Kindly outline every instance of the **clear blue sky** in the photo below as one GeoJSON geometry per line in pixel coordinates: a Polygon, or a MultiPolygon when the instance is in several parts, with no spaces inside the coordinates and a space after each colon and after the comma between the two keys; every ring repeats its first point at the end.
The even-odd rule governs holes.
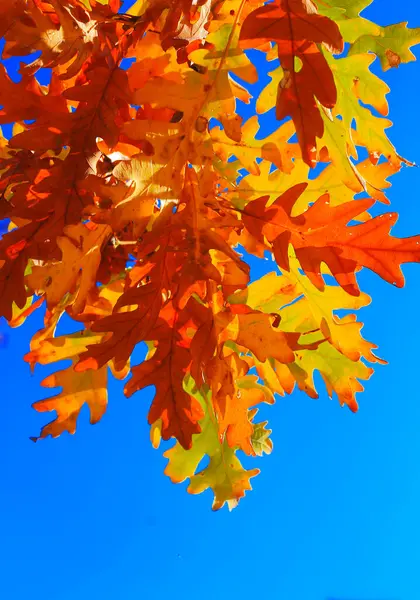
{"type": "MultiPolygon", "coordinates": [[[[274,454],[252,462],[263,471],[253,482],[253,489],[234,511],[211,512],[211,492],[196,496],[187,495],[184,485],[174,486],[163,474],[165,459],[149,446],[146,416],[151,397],[150,390],[125,400],[120,383],[112,383],[109,410],[99,425],[89,427],[87,412],[83,410],[76,435],[34,444],[27,438],[36,434],[49,415],[37,414],[29,405],[44,396],[38,382],[52,370],[38,367],[33,377],[21,357],[28,349],[29,336],[42,325],[40,315],[10,334],[8,347],[0,349],[0,362],[3,390],[0,406],[1,437],[0,554],[0,597],[9,600],[160,600],[198,597],[202,600],[266,597],[275,600],[324,600],[328,597],[348,599],[418,600],[420,596],[418,569],[420,562],[420,404],[418,394],[418,298],[420,290],[420,266],[410,264],[404,268],[408,287],[399,291],[367,272],[359,278],[364,290],[373,296],[373,304],[360,312],[366,338],[379,344],[379,354],[391,364],[378,369],[359,398],[360,412],[355,415],[324,394],[317,402],[298,392],[261,411],[273,427],[274,454]]],[[[420,63],[413,63],[387,73],[385,78],[391,88],[391,117],[395,123],[391,138],[402,155],[420,164],[419,131],[420,63]]],[[[394,178],[390,195],[394,209],[402,214],[393,233],[403,236],[420,233],[419,207],[420,169],[405,169],[394,178]]],[[[420,15],[415,2],[375,1],[365,14],[383,25],[408,20],[411,27],[420,26],[420,15]]]]}

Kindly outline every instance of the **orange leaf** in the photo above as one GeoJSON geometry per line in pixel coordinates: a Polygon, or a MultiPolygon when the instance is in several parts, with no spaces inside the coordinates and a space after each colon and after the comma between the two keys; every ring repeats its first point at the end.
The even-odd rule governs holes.
{"type": "Polygon", "coordinates": [[[389,235],[390,228],[396,223],[397,215],[393,213],[381,215],[359,225],[349,226],[348,223],[365,211],[375,202],[371,199],[359,200],[332,207],[329,202],[329,196],[325,195],[318,199],[306,212],[294,217],[290,216],[293,206],[308,184],[302,184],[293,187],[267,207],[267,197],[261,198],[247,205],[243,217],[247,228],[258,237],[265,236],[270,243],[279,266],[285,270],[289,270],[288,245],[292,245],[302,268],[318,289],[323,289],[324,284],[321,272],[321,264],[325,263],[340,284],[349,294],[358,296],[360,292],[354,275],[360,267],[364,266],[375,272],[385,280],[399,287],[404,286],[404,279],[400,265],[409,262],[420,262],[420,236],[400,239],[389,235]]]}

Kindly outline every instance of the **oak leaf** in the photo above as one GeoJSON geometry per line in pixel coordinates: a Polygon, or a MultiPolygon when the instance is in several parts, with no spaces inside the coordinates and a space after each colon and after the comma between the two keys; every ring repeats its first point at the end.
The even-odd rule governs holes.
{"type": "Polygon", "coordinates": [[[75,433],[77,420],[82,407],[86,403],[90,410],[90,420],[91,424],[97,423],[105,413],[108,399],[107,388],[107,368],[103,366],[100,370],[77,373],[71,368],[52,374],[42,381],[42,385],[47,388],[62,387],[62,391],[54,397],[36,402],[32,406],[39,412],[56,411],[57,415],[56,419],[41,429],[40,437],[32,438],[33,442],[48,436],[59,437],[65,430],[71,434],[75,433]]]}
{"type": "Polygon", "coordinates": [[[385,71],[391,68],[396,68],[402,63],[407,63],[415,60],[415,56],[409,49],[414,45],[420,43],[420,28],[412,29],[407,27],[407,22],[402,22],[392,26],[381,27],[376,35],[367,33],[358,37],[349,49],[349,55],[359,54],[367,51],[374,52],[380,59],[383,70],[385,71]]]}
{"type": "Polygon", "coordinates": [[[389,234],[390,229],[395,223],[398,216],[393,213],[378,216],[369,221],[353,226],[347,225],[353,218],[368,209],[373,203],[371,199],[355,201],[331,208],[327,194],[320,198],[304,214],[294,217],[289,216],[296,200],[306,189],[306,183],[292,188],[268,207],[266,196],[247,205],[244,214],[244,221],[248,229],[255,235],[260,237],[264,235],[271,244],[277,261],[281,268],[289,270],[288,245],[292,245],[302,268],[316,287],[323,290],[324,282],[319,268],[322,262],[326,264],[341,286],[351,295],[359,295],[360,291],[354,274],[359,267],[364,266],[375,272],[385,280],[399,287],[405,285],[400,266],[403,262],[420,262],[420,236],[404,239],[393,238],[389,234]]]}
{"type": "Polygon", "coordinates": [[[338,99],[333,76],[323,54],[316,44],[322,43],[331,51],[340,53],[343,49],[343,41],[337,26],[332,20],[315,12],[313,5],[309,7],[303,0],[278,0],[273,3],[259,8],[249,15],[243,24],[240,37],[246,48],[258,41],[274,41],[277,45],[278,55],[284,75],[279,83],[276,105],[276,116],[278,120],[291,116],[295,125],[304,160],[312,167],[316,161],[316,137],[323,137],[323,124],[316,100],[327,108],[332,108],[338,99]]]}
{"type": "MultiPolygon", "coordinates": [[[[229,447],[225,441],[221,441],[211,413],[211,409],[207,409],[205,417],[201,423],[201,433],[194,436],[191,449],[186,450],[178,443],[163,455],[169,460],[165,473],[175,482],[181,482],[190,477],[188,491],[193,494],[198,494],[210,487],[214,493],[213,510],[219,510],[226,502],[230,509],[234,508],[245,494],[245,490],[251,490],[250,479],[259,473],[258,469],[245,470],[236,456],[235,450],[229,447]],[[206,454],[209,458],[209,465],[196,474],[197,467],[206,454]]],[[[204,409],[207,402],[206,396],[194,389],[193,382],[187,380],[186,387],[193,393],[204,409]]]]}

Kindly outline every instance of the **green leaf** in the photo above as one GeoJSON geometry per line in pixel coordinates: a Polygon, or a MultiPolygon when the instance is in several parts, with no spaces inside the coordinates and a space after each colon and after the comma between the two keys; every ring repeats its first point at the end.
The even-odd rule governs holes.
{"type": "Polygon", "coordinates": [[[236,450],[229,447],[225,439],[220,439],[215,415],[206,393],[197,389],[192,377],[188,376],[184,381],[184,388],[186,392],[195,397],[206,411],[205,417],[200,421],[201,433],[193,435],[192,447],[186,451],[178,442],[163,455],[169,460],[164,473],[175,483],[179,483],[190,477],[189,493],[198,494],[209,488],[213,489],[214,495],[213,510],[218,510],[227,502],[229,509],[236,507],[239,501],[251,487],[249,480],[259,473],[258,469],[245,470],[235,454],[236,450]],[[210,460],[208,466],[196,473],[200,463],[206,455],[210,460]]]}
{"type": "Polygon", "coordinates": [[[359,16],[364,9],[372,3],[372,0],[320,0],[318,7],[320,13],[336,21],[339,26],[342,35],[346,42],[353,43],[356,39],[362,35],[378,35],[380,32],[380,27],[374,23],[364,18],[359,16]]]}
{"type": "Polygon", "coordinates": [[[384,71],[389,69],[398,67],[401,63],[406,63],[417,60],[415,56],[410,50],[411,47],[420,43],[420,28],[411,29],[407,27],[407,22],[403,22],[398,24],[384,27],[380,27],[380,32],[376,35],[363,35],[354,42],[349,51],[349,56],[370,52],[374,52],[379,58],[384,71]]]}
{"type": "Polygon", "coordinates": [[[373,0],[321,0],[318,7],[321,14],[325,14],[326,11],[330,10],[334,10],[339,11],[345,14],[345,18],[351,18],[358,17],[361,12],[373,2],[373,0]]]}
{"type": "MultiPolygon", "coordinates": [[[[264,454],[271,454],[273,449],[273,445],[272,441],[269,436],[272,434],[272,430],[266,428],[268,421],[263,421],[265,422],[253,423],[254,430],[251,439],[251,443],[254,451],[257,456],[261,456],[264,454]]],[[[258,409],[253,409],[250,413],[250,421],[254,418],[258,411],[258,409]]]]}

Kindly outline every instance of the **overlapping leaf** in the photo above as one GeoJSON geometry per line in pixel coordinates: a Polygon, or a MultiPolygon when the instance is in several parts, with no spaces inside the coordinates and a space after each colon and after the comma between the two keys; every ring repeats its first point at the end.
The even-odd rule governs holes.
{"type": "Polygon", "coordinates": [[[330,51],[340,53],[343,49],[343,41],[338,27],[335,22],[326,17],[316,13],[312,4],[302,0],[279,0],[257,9],[246,18],[241,30],[241,38],[248,47],[260,42],[276,42],[278,54],[284,76],[279,83],[276,106],[276,116],[279,121],[290,115],[294,122],[305,162],[312,166],[316,164],[316,137],[323,137],[323,123],[317,101],[328,109],[335,106],[337,98],[337,92],[333,76],[318,44],[324,44],[330,51]]]}

